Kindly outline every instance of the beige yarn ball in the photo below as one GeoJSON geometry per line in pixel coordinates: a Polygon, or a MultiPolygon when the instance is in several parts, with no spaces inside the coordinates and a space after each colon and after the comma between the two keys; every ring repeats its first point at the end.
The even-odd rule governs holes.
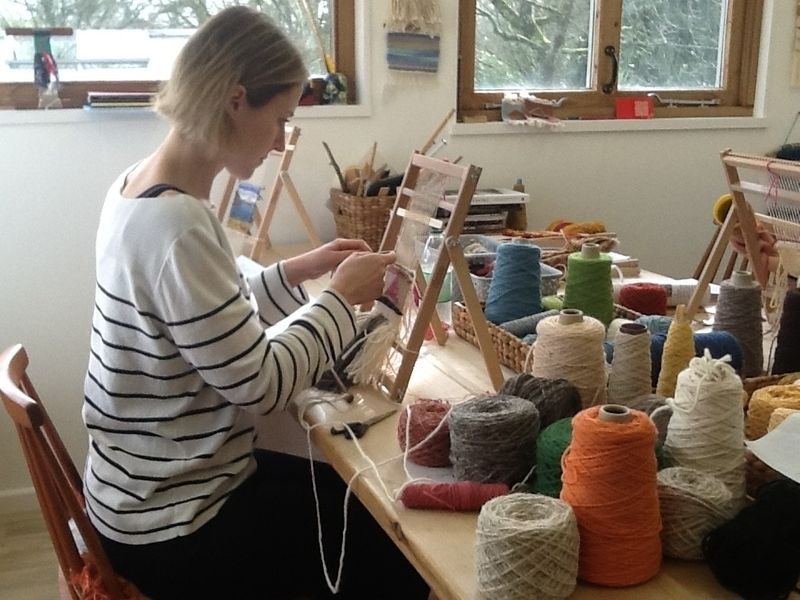
{"type": "Polygon", "coordinates": [[[734,516],[735,512],[732,494],[728,487],[720,480],[713,476],[694,469],[682,467],[672,467],[658,471],[657,482],[662,523],[662,547],[665,555],[680,559],[699,560],[703,558],[701,544],[706,534],[734,516]]]}
{"type": "Polygon", "coordinates": [[[561,500],[536,494],[514,493],[492,499],[482,507],[477,523],[475,560],[478,584],[478,597],[487,600],[559,600],[569,597],[575,589],[577,583],[579,538],[576,518],[571,507],[561,500]]]}
{"type": "Polygon", "coordinates": [[[768,432],[773,430],[792,414],[800,412],[800,409],[782,408],[777,408],[771,413],[768,425],[768,432]]]}

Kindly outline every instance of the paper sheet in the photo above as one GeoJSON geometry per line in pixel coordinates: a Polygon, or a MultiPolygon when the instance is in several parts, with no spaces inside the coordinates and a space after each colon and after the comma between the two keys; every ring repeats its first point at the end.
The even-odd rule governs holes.
{"type": "Polygon", "coordinates": [[[800,439],[800,414],[792,414],[773,430],[757,440],[746,442],[746,446],[752,451],[754,455],[771,468],[796,482],[800,483],[800,439]]]}

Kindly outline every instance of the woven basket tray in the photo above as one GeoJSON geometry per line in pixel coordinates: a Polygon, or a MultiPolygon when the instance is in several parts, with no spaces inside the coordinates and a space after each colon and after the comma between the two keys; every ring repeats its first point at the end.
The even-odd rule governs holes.
{"type": "MultiPolygon", "coordinates": [[[[518,337],[492,323],[487,321],[488,329],[500,363],[519,373],[524,372],[526,360],[531,349],[531,345],[524,342],[518,337]]],[[[452,305],[452,325],[457,335],[477,347],[478,343],[469,313],[463,303],[455,302],[452,305]]],[[[636,320],[641,314],[620,305],[614,304],[614,317],[636,320]]]]}
{"type": "Polygon", "coordinates": [[[330,189],[331,207],[333,213],[337,236],[342,238],[359,239],[365,240],[374,251],[378,249],[390,217],[390,214],[395,202],[395,196],[358,196],[344,193],[336,189],[330,189]]]}

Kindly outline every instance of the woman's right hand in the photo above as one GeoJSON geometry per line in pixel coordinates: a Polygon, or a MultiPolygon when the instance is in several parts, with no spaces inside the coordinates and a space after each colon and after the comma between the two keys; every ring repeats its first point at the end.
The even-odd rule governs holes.
{"type": "Polygon", "coordinates": [[[366,304],[375,300],[381,296],[383,289],[386,266],[395,262],[396,258],[395,252],[381,253],[355,252],[339,264],[331,279],[329,287],[341,294],[351,305],[366,304]]]}

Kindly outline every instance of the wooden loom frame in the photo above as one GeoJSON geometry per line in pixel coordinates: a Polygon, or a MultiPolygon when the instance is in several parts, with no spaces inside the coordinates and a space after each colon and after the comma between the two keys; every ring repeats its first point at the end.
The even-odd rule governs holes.
{"type": "Polygon", "coordinates": [[[699,278],[698,285],[687,307],[687,317],[691,319],[696,312],[708,286],[715,277],[733,231],[737,224],[741,227],[746,249],[747,260],[752,269],[755,280],[760,284],[764,291],[767,287],[770,273],[760,261],[757,222],[775,225],[787,225],[789,222],[771,216],[755,212],[745,196],[745,192],[756,193],[786,199],[800,204],[800,193],[765,185],[741,174],[739,170],[746,170],[774,176],[786,175],[800,182],[800,163],[770,157],[736,153],[727,148],[720,153],[732,198],[732,204],[724,221],[720,227],[713,246],[707,256],[699,278]]]}
{"type": "MultiPolygon", "coordinates": [[[[285,143],[269,195],[267,199],[264,215],[260,214],[258,207],[254,207],[254,223],[257,229],[255,235],[249,235],[253,242],[249,255],[250,259],[256,259],[261,250],[270,248],[272,244],[269,238],[268,231],[272,221],[280,194],[285,188],[300,218],[302,224],[313,247],[318,247],[322,245],[321,239],[315,229],[288,171],[294,154],[301,131],[298,126],[285,127],[285,143]]],[[[222,223],[226,216],[236,188],[237,180],[233,175],[229,175],[220,204],[217,208],[217,216],[222,223]]]]}
{"type": "Polygon", "coordinates": [[[444,345],[448,339],[435,307],[450,264],[461,288],[466,307],[470,314],[482,356],[492,383],[496,391],[502,386],[504,379],[483,311],[470,277],[468,265],[459,239],[482,169],[472,165],[459,165],[426,156],[416,151],[412,156],[400,187],[397,191],[397,198],[380,246],[381,251],[395,250],[399,236],[403,219],[411,219],[433,227],[442,227],[442,221],[409,211],[409,204],[415,195],[420,172],[424,170],[459,180],[457,201],[453,204],[440,199],[439,206],[451,212],[443,234],[445,242],[444,251],[440,251],[429,279],[426,283],[421,267],[417,263],[415,274],[415,286],[419,289],[421,298],[417,314],[405,344],[396,344],[395,349],[401,356],[400,365],[394,377],[384,371],[378,385],[386,391],[390,399],[401,401],[407,389],[411,375],[428,327],[432,328],[437,343],[444,345]]]}

